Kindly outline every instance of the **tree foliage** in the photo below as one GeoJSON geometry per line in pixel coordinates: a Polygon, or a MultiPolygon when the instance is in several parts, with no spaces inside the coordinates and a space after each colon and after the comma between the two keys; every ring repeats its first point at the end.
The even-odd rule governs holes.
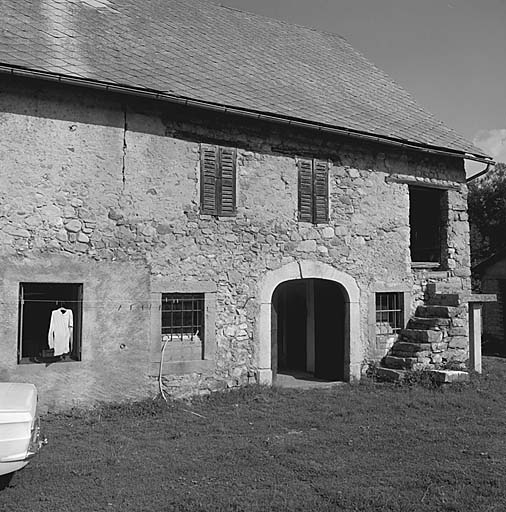
{"type": "Polygon", "coordinates": [[[479,263],[502,249],[506,248],[506,163],[497,163],[494,169],[485,175],[470,182],[468,199],[469,217],[471,236],[471,255],[473,264],[479,263]]]}

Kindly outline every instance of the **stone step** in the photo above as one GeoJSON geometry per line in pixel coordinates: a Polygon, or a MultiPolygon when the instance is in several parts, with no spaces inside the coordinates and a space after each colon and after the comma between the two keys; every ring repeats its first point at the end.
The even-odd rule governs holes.
{"type": "Polygon", "coordinates": [[[427,283],[426,289],[427,293],[431,296],[438,294],[455,293],[465,293],[464,282],[463,278],[457,277],[451,277],[442,281],[427,283]]]}
{"type": "Polygon", "coordinates": [[[411,369],[418,369],[421,367],[429,365],[431,362],[431,358],[432,352],[428,351],[418,352],[414,354],[409,352],[405,352],[398,350],[400,351],[395,351],[390,353],[389,355],[398,358],[412,358],[416,357],[416,362],[412,364],[411,369]]]}
{"type": "Polygon", "coordinates": [[[414,343],[398,341],[393,345],[391,352],[393,354],[399,352],[412,354],[412,357],[416,357],[416,353],[424,351],[431,351],[433,346],[429,343],[414,343]]]}
{"type": "Polygon", "coordinates": [[[465,371],[453,370],[428,370],[434,378],[437,383],[444,383],[467,382],[469,379],[469,373],[465,371]]]}
{"type": "Polygon", "coordinates": [[[431,317],[427,318],[415,317],[411,317],[407,324],[407,328],[410,329],[420,330],[427,329],[432,329],[436,330],[442,327],[446,327],[450,326],[451,320],[447,318],[443,318],[431,317]]]}
{"type": "Polygon", "coordinates": [[[453,318],[459,316],[466,310],[460,307],[449,306],[435,305],[425,305],[423,306],[418,306],[416,310],[416,317],[433,318],[453,318]]]}
{"type": "Polygon", "coordinates": [[[437,294],[429,298],[427,302],[428,305],[433,305],[452,306],[456,307],[461,305],[464,301],[464,295],[456,293],[448,293],[444,294],[437,294]]]}
{"type": "MultiPolygon", "coordinates": [[[[469,372],[453,370],[432,370],[428,369],[427,372],[433,376],[435,382],[439,384],[448,384],[469,381],[469,372]]],[[[376,370],[376,377],[378,380],[390,382],[402,382],[406,375],[407,371],[400,369],[394,369],[382,367],[378,367],[376,370]]]]}
{"type": "Polygon", "coordinates": [[[405,341],[409,343],[437,343],[441,341],[443,333],[439,330],[424,329],[420,329],[406,328],[408,329],[403,329],[399,332],[400,336],[400,341],[405,341]]]}
{"type": "Polygon", "coordinates": [[[399,382],[403,380],[406,372],[403,370],[394,369],[382,367],[378,367],[376,370],[376,378],[381,381],[394,382],[399,382]]]}
{"type": "Polygon", "coordinates": [[[418,361],[417,357],[400,357],[388,355],[382,360],[382,366],[386,368],[407,370],[416,368],[418,361]]]}

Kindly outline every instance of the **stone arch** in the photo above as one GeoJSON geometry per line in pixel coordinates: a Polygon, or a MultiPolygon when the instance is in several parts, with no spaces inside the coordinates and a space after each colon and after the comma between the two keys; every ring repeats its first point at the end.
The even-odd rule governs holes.
{"type": "Polygon", "coordinates": [[[362,356],[362,346],[360,340],[360,290],[354,278],[348,274],[338,270],[330,265],[316,261],[303,260],[299,262],[292,262],[278,269],[267,272],[259,282],[259,292],[260,312],[257,327],[257,379],[259,384],[272,385],[271,347],[272,325],[272,297],[276,288],[283,282],[298,279],[322,279],[335,282],[341,286],[345,293],[345,380],[356,380],[360,379],[362,356]]]}

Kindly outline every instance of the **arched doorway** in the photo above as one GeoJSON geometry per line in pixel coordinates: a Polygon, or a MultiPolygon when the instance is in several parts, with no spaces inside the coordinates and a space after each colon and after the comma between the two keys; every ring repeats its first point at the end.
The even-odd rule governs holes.
{"type": "Polygon", "coordinates": [[[272,363],[273,379],[279,373],[295,375],[305,375],[332,381],[345,380],[345,328],[346,298],[341,286],[337,282],[321,279],[298,279],[283,282],[275,290],[272,297],[273,318],[272,355],[272,363]]]}
{"type": "Polygon", "coordinates": [[[272,305],[273,296],[278,286],[287,281],[311,279],[330,281],[338,285],[344,297],[345,304],[344,325],[344,381],[360,379],[362,363],[364,355],[360,332],[360,290],[354,278],[330,265],[317,261],[303,260],[289,263],[277,269],[266,272],[258,284],[258,297],[260,308],[257,324],[256,337],[257,343],[256,350],[257,382],[266,385],[272,384],[273,378],[273,368],[277,368],[277,351],[273,354],[273,348],[278,346],[273,342],[277,337],[277,315],[272,305]]]}

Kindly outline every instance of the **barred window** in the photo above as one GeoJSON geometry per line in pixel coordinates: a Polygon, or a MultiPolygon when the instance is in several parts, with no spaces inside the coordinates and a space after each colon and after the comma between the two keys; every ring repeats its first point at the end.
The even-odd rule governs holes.
{"type": "Polygon", "coordinates": [[[387,336],[396,334],[403,328],[404,316],[404,294],[401,292],[383,292],[381,293],[376,293],[376,336],[387,336]]]}
{"type": "Polygon", "coordinates": [[[162,337],[167,336],[170,341],[204,341],[204,293],[191,294],[181,293],[162,293],[162,308],[161,331],[162,337]]]}

